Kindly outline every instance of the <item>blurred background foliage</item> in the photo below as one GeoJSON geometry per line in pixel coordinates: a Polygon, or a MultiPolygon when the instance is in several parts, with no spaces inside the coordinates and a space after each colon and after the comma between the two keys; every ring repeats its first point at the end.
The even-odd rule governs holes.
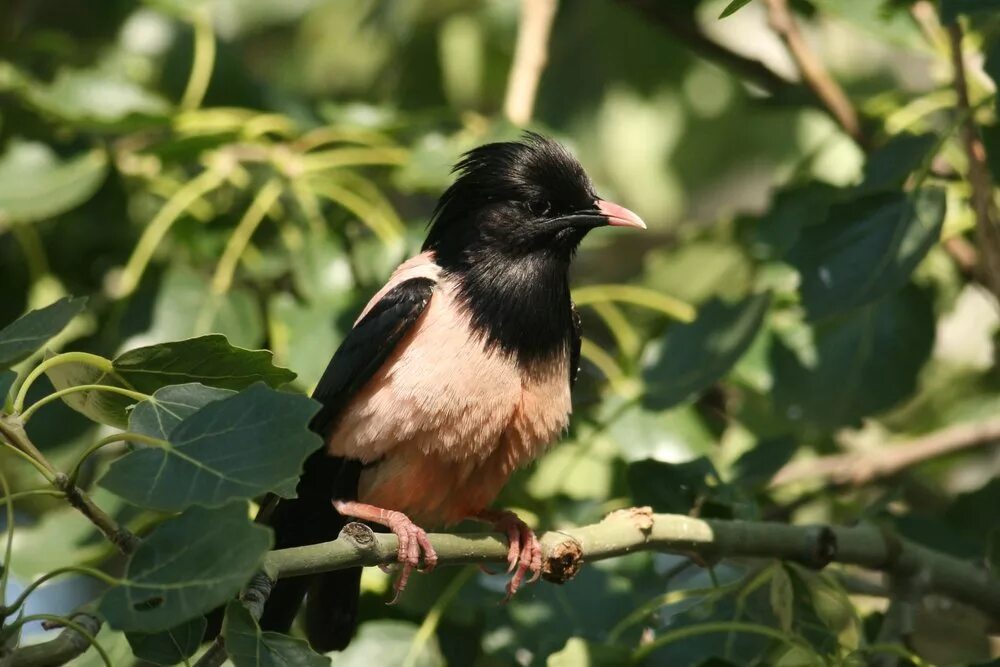
{"type": "MultiPolygon", "coordinates": [[[[753,2],[720,21],[726,1],[566,1],[558,6],[531,127],[561,139],[579,156],[603,194],[639,212],[650,226],[647,234],[594,233],[581,250],[572,275],[588,338],[570,436],[508,486],[501,500],[543,528],[592,523],[612,509],[635,504],[703,516],[847,523],[875,520],[936,548],[984,563],[998,548],[999,452],[983,447],[864,484],[805,476],[777,487],[768,482],[786,462],[847,451],[874,454],[949,426],[985,420],[1000,407],[995,348],[997,302],[985,280],[965,260],[978,249],[970,170],[958,129],[968,119],[981,126],[988,158],[1000,160],[1000,133],[994,107],[996,3],[797,0],[791,6],[813,52],[845,90],[862,120],[853,138],[801,82],[798,65],[768,21],[771,2],[753,2]],[[936,23],[936,10],[949,20],[965,12],[970,109],[959,108],[946,30],[936,23]]],[[[294,388],[309,391],[356,314],[397,263],[418,249],[433,204],[461,151],[520,132],[502,113],[521,10],[516,0],[102,0],[7,0],[0,16],[0,323],[66,295],[89,295],[88,309],[49,345],[112,356],[135,347],[218,332],[240,347],[273,349],[276,363],[297,373],[294,388]]],[[[415,579],[399,607],[385,607],[387,578],[366,571],[361,636],[334,664],[619,664],[630,648],[664,631],[714,620],[743,620],[778,628],[807,642],[790,646],[755,634],[708,635],[670,644],[645,657],[650,664],[851,664],[852,651],[879,642],[885,600],[845,595],[844,580],[795,568],[726,561],[707,571],[678,556],[640,554],[590,566],[568,586],[535,585],[508,606],[496,605],[503,579],[451,569],[415,579]]],[[[111,554],[89,525],[54,498],[22,501],[13,563],[14,587],[67,562],[105,563],[111,554]]],[[[931,664],[969,664],[1000,655],[983,616],[933,599],[917,607],[910,647],[931,664]]],[[[108,431],[63,404],[53,404],[28,427],[31,438],[60,466],[108,431]]],[[[41,588],[28,608],[64,614],[94,593],[93,585],[72,579],[41,588]]],[[[99,489],[94,499],[139,531],[150,517],[99,489]]],[[[0,451],[0,461],[16,492],[38,485],[32,469],[0,451]]],[[[133,660],[123,636],[105,628],[99,638],[120,665],[133,660]]],[[[108,447],[91,459],[83,479],[91,483],[121,451],[108,447]]],[[[53,390],[40,379],[28,400],[53,390]]]]}

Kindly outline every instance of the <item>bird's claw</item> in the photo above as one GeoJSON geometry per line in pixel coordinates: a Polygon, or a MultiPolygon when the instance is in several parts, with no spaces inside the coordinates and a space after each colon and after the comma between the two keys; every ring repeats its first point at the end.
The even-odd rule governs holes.
{"type": "Polygon", "coordinates": [[[541,575],[542,565],[542,553],[541,546],[533,530],[513,512],[501,512],[496,517],[493,523],[496,530],[506,533],[509,544],[507,559],[508,563],[507,573],[514,572],[507,584],[504,602],[509,602],[519,589],[529,571],[533,574],[527,583],[536,582],[541,575]]]}
{"type": "Polygon", "coordinates": [[[415,570],[428,573],[434,569],[437,563],[437,555],[424,530],[415,524],[404,514],[397,512],[393,512],[386,525],[400,539],[396,557],[402,567],[400,573],[393,586],[394,596],[388,604],[396,604],[406,586],[411,573],[415,570]],[[420,569],[421,551],[423,555],[423,568],[420,569]]]}

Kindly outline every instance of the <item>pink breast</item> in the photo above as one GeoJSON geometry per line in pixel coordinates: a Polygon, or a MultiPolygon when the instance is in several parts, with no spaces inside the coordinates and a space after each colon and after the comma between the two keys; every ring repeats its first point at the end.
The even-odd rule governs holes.
{"type": "MultiPolygon", "coordinates": [[[[328,453],[376,463],[363,472],[358,499],[377,506],[402,511],[429,523],[452,523],[489,506],[513,470],[537,457],[566,427],[571,406],[568,377],[568,354],[560,354],[551,362],[526,370],[508,355],[488,347],[470,328],[468,317],[447,280],[442,280],[413,331],[401,342],[387,362],[349,404],[328,442],[328,453]]],[[[412,265],[395,273],[428,273],[427,262],[412,265]]]]}

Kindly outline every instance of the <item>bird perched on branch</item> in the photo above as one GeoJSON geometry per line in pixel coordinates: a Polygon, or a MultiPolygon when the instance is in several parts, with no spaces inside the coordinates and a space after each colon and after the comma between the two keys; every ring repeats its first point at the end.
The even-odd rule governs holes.
{"type": "MultiPolygon", "coordinates": [[[[532,530],[514,514],[489,507],[513,471],[537,458],[566,428],[571,410],[570,389],[579,367],[580,323],[570,297],[568,269],[577,246],[591,229],[607,225],[646,228],[636,213],[599,198],[579,162],[554,141],[529,132],[521,141],[488,144],[467,152],[454,168],[458,176],[437,204],[422,253],[404,262],[365,308],[330,362],[313,395],[323,406],[310,425],[327,443],[307,460],[298,487],[298,497],[265,503],[263,520],[274,528],[276,549],[334,540],[345,523],[355,518],[385,526],[399,537],[400,573],[394,585],[397,598],[422,558],[426,572],[434,567],[437,558],[422,526],[442,526],[470,518],[487,522],[508,536],[511,577],[506,589],[509,599],[529,575],[539,577],[542,551],[532,530]]],[[[361,569],[354,569],[281,580],[274,587],[260,622],[264,629],[287,631],[306,597],[306,634],[317,651],[344,648],[355,630],[361,569]]]]}

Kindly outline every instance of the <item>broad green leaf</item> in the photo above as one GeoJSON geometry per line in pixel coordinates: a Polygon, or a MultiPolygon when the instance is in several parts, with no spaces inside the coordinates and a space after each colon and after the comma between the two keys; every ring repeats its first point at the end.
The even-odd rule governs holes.
{"type": "Polygon", "coordinates": [[[798,447],[798,443],[795,438],[788,435],[761,440],[741,456],[733,465],[733,471],[741,485],[752,486],[765,486],[774,474],[791,459],[798,447]]]}
{"type": "Polygon", "coordinates": [[[58,73],[52,83],[45,85],[30,85],[26,94],[28,101],[45,112],[67,122],[97,130],[121,130],[137,128],[161,122],[170,108],[164,99],[115,72],[100,70],[74,70],[64,69],[58,73]]]}
{"type": "Polygon", "coordinates": [[[855,188],[854,195],[867,195],[879,192],[900,190],[909,175],[929,157],[929,152],[938,144],[938,138],[932,134],[923,134],[917,135],[905,133],[894,137],[886,144],[870,154],[864,168],[863,181],[855,188]]]}
{"type": "Polygon", "coordinates": [[[246,503],[236,502],[217,509],[192,508],[160,525],[143,541],[127,563],[121,583],[108,590],[100,601],[99,611],[111,627],[124,631],[154,633],[177,627],[179,623],[198,617],[233,597],[257,569],[271,542],[270,530],[251,521],[246,503]]]}
{"type": "Polygon", "coordinates": [[[735,13],[748,4],[753,0],[731,0],[721,13],[719,16],[720,19],[725,18],[735,13]]]}
{"type": "Polygon", "coordinates": [[[86,303],[86,299],[65,297],[45,307],[29,312],[0,330],[0,370],[4,370],[29,357],[66,326],[77,315],[82,311],[86,303]]]}
{"type": "Polygon", "coordinates": [[[697,500],[709,493],[711,486],[720,485],[719,476],[714,466],[705,456],[684,463],[672,464],[650,459],[634,462],[628,466],[628,482],[634,504],[651,506],[656,512],[686,514],[694,507],[697,500]]]}
{"type": "Polygon", "coordinates": [[[236,667],[322,667],[330,664],[330,658],[315,653],[305,641],[275,632],[263,632],[248,610],[237,601],[230,601],[226,608],[223,630],[228,655],[236,667]]]}
{"type": "Polygon", "coordinates": [[[839,317],[831,318],[804,330],[795,330],[806,336],[776,336],[772,343],[770,355],[775,381],[773,396],[785,416],[793,421],[801,420],[823,428],[831,428],[854,423],[862,417],[883,411],[912,394],[916,387],[918,373],[930,354],[935,333],[934,313],[929,295],[912,286],[896,294],[839,317]],[[793,345],[798,338],[806,339],[793,345]]]}
{"type": "Polygon", "coordinates": [[[1000,0],[941,0],[940,11],[940,19],[944,24],[954,23],[960,14],[966,14],[970,15],[979,13],[1000,12],[1000,0]]]}
{"type": "Polygon", "coordinates": [[[594,667],[617,667],[629,663],[631,652],[629,648],[622,646],[604,645],[591,642],[579,637],[573,637],[568,640],[563,648],[549,656],[546,661],[546,667],[577,667],[581,666],[594,667]]]}
{"type": "Polygon", "coordinates": [[[776,259],[782,257],[796,244],[803,229],[823,222],[829,209],[843,194],[842,190],[826,183],[814,181],[779,191],[774,197],[770,210],[760,218],[751,236],[749,245],[751,254],[760,259],[776,259]]]}
{"type": "MultiPolygon", "coordinates": [[[[415,624],[399,620],[378,620],[366,622],[361,625],[357,634],[345,650],[337,654],[336,667],[371,667],[375,665],[401,665],[406,660],[418,630],[415,624]]],[[[414,667],[442,667],[446,664],[435,637],[430,636],[412,664],[414,667]]]]}
{"type": "Polygon", "coordinates": [[[100,485],[135,505],[163,511],[178,511],[192,505],[217,507],[236,499],[249,499],[269,491],[285,497],[294,497],[297,480],[306,457],[321,446],[322,440],[308,428],[308,423],[320,406],[308,397],[275,391],[262,384],[256,384],[238,394],[211,402],[190,414],[169,430],[168,446],[139,448],[116,460],[101,479],[100,485]]]}
{"type": "Polygon", "coordinates": [[[350,326],[350,316],[356,316],[357,312],[353,309],[348,310],[345,303],[338,307],[328,302],[313,303],[297,301],[291,294],[279,293],[272,297],[268,305],[268,315],[271,343],[277,360],[295,371],[299,386],[307,389],[314,386],[322,376],[327,362],[343,339],[346,328],[350,326]]]}
{"type": "MultiPolygon", "coordinates": [[[[273,387],[281,386],[295,378],[294,372],[272,365],[270,352],[265,350],[250,350],[232,346],[223,335],[211,334],[206,336],[142,347],[127,351],[113,360],[113,373],[106,374],[78,363],[62,364],[47,371],[47,375],[57,389],[80,384],[108,384],[130,388],[150,395],[163,387],[176,384],[197,383],[221,389],[241,390],[256,382],[263,382],[273,387]]],[[[73,393],[63,398],[68,405],[99,423],[124,428],[127,422],[127,408],[134,403],[128,399],[105,392],[86,391],[73,393]]]]}
{"type": "Polygon", "coordinates": [[[196,383],[189,383],[180,385],[171,385],[158,390],[148,399],[137,404],[129,416],[129,431],[139,433],[166,440],[173,429],[185,419],[207,404],[232,396],[234,391],[209,387],[196,383]]]}
{"type": "Polygon", "coordinates": [[[0,221],[29,222],[50,218],[75,208],[93,196],[103,182],[107,172],[107,158],[104,150],[96,149],[64,159],[55,154],[48,146],[42,143],[13,140],[8,146],[7,150],[0,158],[0,221]]]}
{"type": "Polygon", "coordinates": [[[789,262],[800,271],[802,299],[810,319],[816,320],[842,313],[873,302],[905,285],[915,268],[939,238],[945,211],[944,192],[937,189],[924,189],[916,193],[874,195],[835,206],[824,223],[806,228],[789,255],[789,262]]]}
{"type": "Polygon", "coordinates": [[[193,656],[199,649],[207,624],[206,617],[199,616],[167,630],[157,633],[127,633],[126,637],[135,657],[157,665],[175,665],[193,656]]]}
{"type": "Polygon", "coordinates": [[[723,376],[747,349],[761,325],[770,301],[768,294],[760,294],[736,304],[729,304],[716,300],[710,302],[700,309],[697,319],[693,323],[673,325],[662,338],[649,346],[643,360],[643,374],[647,384],[644,400],[646,405],[660,409],[673,406],[706,389],[723,376]]]}
{"type": "Polygon", "coordinates": [[[779,622],[779,626],[784,633],[791,633],[794,616],[794,592],[791,578],[783,566],[777,564],[773,569],[773,573],[770,579],[770,585],[769,598],[772,611],[779,622]]]}
{"type": "Polygon", "coordinates": [[[241,390],[256,382],[263,382],[272,387],[278,387],[291,381],[296,376],[286,369],[275,367],[271,362],[271,352],[264,350],[249,350],[232,346],[223,335],[211,334],[181,341],[171,342],[129,350],[113,360],[115,372],[139,391],[150,393],[164,386],[187,382],[197,382],[222,389],[241,390]]]}

